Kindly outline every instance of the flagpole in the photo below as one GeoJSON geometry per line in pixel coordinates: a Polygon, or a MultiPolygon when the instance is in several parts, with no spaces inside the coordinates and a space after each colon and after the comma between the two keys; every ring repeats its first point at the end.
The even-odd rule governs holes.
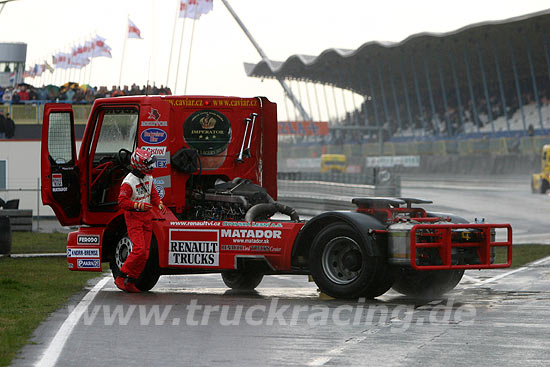
{"type": "Polygon", "coordinates": [[[194,33],[196,20],[194,17],[193,21],[191,37],[189,51],[187,67],[185,80],[184,91],[184,95],[186,95],[190,66],[192,52],[192,48],[194,36],[194,33]]]}
{"type": "MultiPolygon", "coordinates": [[[[90,55],[90,70],[88,78],[88,84],[91,85],[91,80],[93,68],[93,62],[94,58],[93,53],[93,49],[91,46],[90,55]]],[[[93,45],[93,36],[94,35],[90,34],[90,44],[93,45]]],[[[95,33],[97,34],[97,28],[95,33]]]]}
{"type": "Polygon", "coordinates": [[[71,63],[68,65],[71,67],[69,71],[69,80],[66,82],[72,82],[72,80],[74,76],[75,73],[76,75],[76,72],[71,69],[75,69],[71,66],[74,66],[72,60],[72,56],[73,50],[75,46],[73,42],[73,45],[70,52],[71,52],[71,63]]]}
{"type": "MultiPolygon", "coordinates": [[[[85,76],[87,67],[87,65],[83,65],[85,66],[81,66],[79,74],[79,79],[78,83],[79,85],[82,84],[82,81],[85,80],[85,76]],[[84,79],[82,76],[83,72],[84,74],[84,79]]],[[[81,60],[83,60],[82,55],[79,54],[81,53],[78,53],[78,49],[77,48],[77,52],[79,56],[81,60]]]]}
{"type": "Polygon", "coordinates": [[[174,88],[174,94],[178,93],[177,92],[177,86],[179,74],[179,69],[181,56],[181,52],[183,41],[184,35],[185,23],[187,12],[187,8],[188,4],[186,0],[186,6],[184,12],[184,17],[182,23],[182,28],[180,42],[179,50],[178,55],[178,59],[176,71],[176,76],[174,88]]]}
{"type": "Polygon", "coordinates": [[[167,74],[166,78],[166,82],[165,86],[168,87],[169,77],[171,65],[172,56],[173,52],[174,41],[176,30],[177,20],[179,15],[179,11],[181,6],[181,0],[177,0],[177,9],[175,13],[175,18],[173,24],[173,30],[171,43],[170,52],[168,60],[167,74]]]}
{"type": "Polygon", "coordinates": [[[124,35],[123,47],[122,52],[121,63],[119,77],[118,87],[120,88],[121,82],[122,71],[124,60],[126,44],[126,41],[128,37],[129,18],[129,14],[128,13],[127,23],[124,35]]]}
{"type": "MultiPolygon", "coordinates": [[[[63,77],[62,75],[61,80],[59,85],[60,87],[63,83],[63,80],[67,80],[70,76],[69,73],[70,73],[69,69],[68,58],[65,63],[66,65],[65,69],[64,67],[63,77]]],[[[67,56],[64,57],[67,58],[67,56]]]]}
{"type": "MultiPolygon", "coordinates": [[[[38,87],[42,87],[41,86],[40,84],[44,85],[45,70],[43,71],[42,71],[40,76],[41,78],[40,77],[40,82],[38,87]]],[[[39,65],[39,68],[42,70],[43,61],[42,64],[39,65]]]]}

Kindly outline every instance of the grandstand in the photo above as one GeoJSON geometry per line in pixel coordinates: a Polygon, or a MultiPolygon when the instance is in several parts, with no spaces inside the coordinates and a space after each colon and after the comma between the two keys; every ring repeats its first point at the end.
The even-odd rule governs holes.
{"type": "MultiPolygon", "coordinates": [[[[309,137],[285,141],[300,142],[303,146],[325,144],[334,151],[343,151],[342,145],[372,143],[380,143],[379,147],[363,148],[345,148],[360,153],[395,154],[415,152],[429,154],[454,153],[469,154],[473,152],[505,154],[538,154],[540,146],[549,140],[550,128],[550,9],[510,19],[473,24],[452,32],[440,34],[421,33],[413,35],[398,43],[382,42],[369,42],[354,50],[328,49],[317,56],[293,55],[283,62],[244,64],[247,76],[262,78],[282,78],[298,89],[296,95],[300,96],[300,84],[305,85],[305,91],[313,84],[313,93],[304,96],[302,105],[310,107],[309,116],[321,116],[320,106],[334,102],[331,109],[326,106],[331,132],[327,137],[309,137]],[[327,91],[335,88],[351,93],[347,107],[326,96],[327,91]],[[459,147],[469,144],[461,141],[476,139],[487,148],[462,151],[459,147]]],[[[295,119],[302,119],[294,109],[295,119]]]]}

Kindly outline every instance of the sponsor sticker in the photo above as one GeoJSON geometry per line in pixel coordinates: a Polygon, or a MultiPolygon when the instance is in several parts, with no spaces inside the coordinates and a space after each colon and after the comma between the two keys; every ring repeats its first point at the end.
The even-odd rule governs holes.
{"type": "Polygon", "coordinates": [[[235,238],[256,239],[281,239],[282,230],[280,230],[246,229],[221,229],[221,237],[232,238],[237,239],[235,238]]]}
{"type": "Polygon", "coordinates": [[[186,120],[184,124],[184,138],[188,145],[193,148],[198,150],[200,155],[205,156],[214,156],[223,152],[228,146],[232,134],[231,125],[227,117],[223,114],[214,110],[199,110],[190,115],[186,120]]]}
{"type": "Polygon", "coordinates": [[[100,236],[98,235],[77,235],[77,245],[88,245],[99,244],[100,242],[100,236]]]}
{"type": "Polygon", "coordinates": [[[152,152],[150,153],[156,156],[164,156],[166,153],[167,147],[165,146],[142,146],[141,148],[147,151],[152,152]]]}
{"type": "Polygon", "coordinates": [[[160,119],[161,115],[156,108],[151,108],[151,110],[148,115],[148,119],[158,121],[160,119]]]}
{"type": "Polygon", "coordinates": [[[189,230],[185,229],[171,229],[169,235],[169,246],[168,261],[169,265],[184,265],[209,266],[214,267],[219,265],[219,231],[206,229],[202,230],[196,229],[189,230]]]}
{"type": "Polygon", "coordinates": [[[98,259],[78,259],[77,262],[77,267],[80,268],[100,268],[100,260],[98,259]]]}
{"type": "Polygon", "coordinates": [[[164,180],[158,179],[153,179],[153,184],[158,193],[160,198],[163,199],[165,195],[164,182],[164,180]]]}
{"type": "Polygon", "coordinates": [[[154,165],[155,168],[166,168],[167,166],[167,159],[165,158],[158,158],[154,165]]]}
{"type": "Polygon", "coordinates": [[[83,248],[77,249],[68,248],[67,251],[67,256],[68,258],[79,257],[86,257],[99,258],[99,249],[87,249],[83,248]]]}
{"type": "Polygon", "coordinates": [[[52,187],[61,187],[63,186],[62,181],[62,174],[60,173],[56,173],[52,174],[52,187]]]}
{"type": "Polygon", "coordinates": [[[141,126],[148,127],[167,127],[167,121],[142,121],[141,124],[141,126]]]}
{"type": "Polygon", "coordinates": [[[148,128],[141,133],[141,140],[149,144],[159,144],[163,142],[167,139],[167,134],[164,130],[157,128],[148,128]]]}

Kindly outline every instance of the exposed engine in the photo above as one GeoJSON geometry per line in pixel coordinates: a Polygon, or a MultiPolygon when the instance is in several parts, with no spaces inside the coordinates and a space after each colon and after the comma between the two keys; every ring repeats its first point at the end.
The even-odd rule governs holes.
{"type": "Polygon", "coordinates": [[[274,214],[278,212],[288,215],[294,221],[298,221],[299,218],[294,209],[276,202],[271,197],[263,187],[257,185],[246,179],[237,178],[229,182],[218,182],[211,187],[204,190],[193,188],[190,194],[190,201],[189,206],[190,210],[185,213],[186,219],[222,221],[222,220],[261,221],[267,220],[274,214]]]}

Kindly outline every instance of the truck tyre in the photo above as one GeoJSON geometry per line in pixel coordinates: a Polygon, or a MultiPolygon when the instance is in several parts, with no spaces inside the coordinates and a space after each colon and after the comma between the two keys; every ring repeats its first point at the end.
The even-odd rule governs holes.
{"type": "MultiPolygon", "coordinates": [[[[158,265],[158,252],[156,240],[153,235],[149,253],[149,257],[143,270],[136,283],[137,288],[142,291],[148,291],[156,285],[160,276],[160,269],[158,265]]],[[[110,263],[110,266],[114,279],[121,274],[120,270],[123,264],[131,250],[133,245],[127,233],[117,242],[114,248],[110,263]]]]}
{"type": "Polygon", "coordinates": [[[548,181],[547,180],[543,180],[541,181],[540,192],[541,194],[545,194],[549,187],[550,186],[548,181]]]}
{"type": "Polygon", "coordinates": [[[263,278],[263,274],[251,271],[226,271],[221,273],[222,279],[226,286],[232,289],[241,290],[253,290],[259,285],[263,278]]]}
{"type": "Polygon", "coordinates": [[[397,268],[394,273],[394,282],[392,288],[396,291],[407,296],[427,298],[439,296],[453,289],[460,282],[465,270],[443,270],[421,271],[415,270],[411,268],[397,268]]]}
{"type": "Polygon", "coordinates": [[[372,298],[384,293],[390,288],[391,282],[387,279],[385,270],[386,258],[369,256],[366,250],[366,245],[361,238],[350,225],[338,222],[329,225],[320,232],[314,239],[309,253],[310,272],[320,291],[332,297],[338,298],[351,299],[362,297],[372,298]]]}

